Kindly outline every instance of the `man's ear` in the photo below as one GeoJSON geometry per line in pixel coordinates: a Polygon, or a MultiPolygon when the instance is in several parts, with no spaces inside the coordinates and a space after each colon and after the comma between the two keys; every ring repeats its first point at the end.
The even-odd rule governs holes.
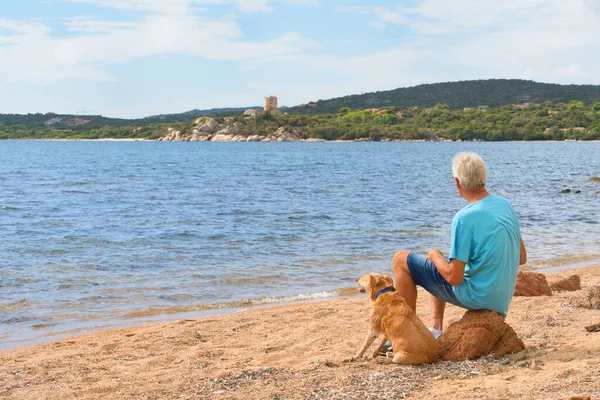
{"type": "Polygon", "coordinates": [[[458,179],[459,178],[454,177],[455,184],[457,189],[460,190],[461,190],[461,185],[458,179]]]}

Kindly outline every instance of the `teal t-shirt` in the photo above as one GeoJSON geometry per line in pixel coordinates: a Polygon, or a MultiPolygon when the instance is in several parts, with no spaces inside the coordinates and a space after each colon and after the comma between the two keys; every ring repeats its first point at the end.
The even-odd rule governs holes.
{"type": "Polygon", "coordinates": [[[472,309],[488,309],[496,311],[506,317],[509,305],[515,288],[520,256],[520,241],[521,235],[519,223],[515,211],[508,201],[499,195],[489,195],[483,199],[468,205],[458,212],[454,218],[452,226],[452,240],[449,258],[466,262],[464,280],[458,285],[453,287],[453,291],[458,299],[466,306],[472,309]]]}

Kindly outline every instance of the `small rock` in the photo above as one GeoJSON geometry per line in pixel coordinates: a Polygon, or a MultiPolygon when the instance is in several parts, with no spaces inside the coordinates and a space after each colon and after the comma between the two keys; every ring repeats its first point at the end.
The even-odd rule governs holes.
{"type": "Polygon", "coordinates": [[[580,307],[591,309],[600,309],[600,286],[592,286],[586,290],[573,301],[573,304],[580,307]]]}
{"type": "Polygon", "coordinates": [[[523,359],[527,356],[527,350],[523,350],[521,351],[513,354],[509,354],[505,356],[508,360],[513,362],[522,360],[523,359]]]}
{"type": "Polygon", "coordinates": [[[579,275],[575,274],[567,278],[562,279],[552,283],[550,286],[553,291],[575,291],[581,289],[581,283],[579,275]]]}
{"type": "Polygon", "coordinates": [[[521,361],[515,364],[515,367],[520,368],[526,368],[530,366],[531,364],[531,362],[527,360],[523,361],[521,361]]]}
{"type": "Polygon", "coordinates": [[[320,365],[323,365],[331,368],[336,367],[337,367],[337,365],[326,359],[320,361],[320,365]]]}
{"type": "Polygon", "coordinates": [[[531,272],[518,272],[514,296],[552,296],[552,290],[548,284],[544,274],[531,272]]]}
{"type": "Polygon", "coordinates": [[[587,395],[574,395],[570,397],[570,400],[591,400],[591,396],[587,395]]]}

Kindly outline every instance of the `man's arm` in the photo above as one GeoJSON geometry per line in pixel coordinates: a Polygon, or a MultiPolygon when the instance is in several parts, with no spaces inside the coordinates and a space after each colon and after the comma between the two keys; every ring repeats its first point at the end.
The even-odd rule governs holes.
{"type": "Polygon", "coordinates": [[[521,237],[520,242],[520,258],[519,265],[522,265],[526,263],[527,261],[527,252],[523,241],[521,237]]]}
{"type": "Polygon", "coordinates": [[[453,286],[457,286],[463,281],[464,277],[464,272],[466,263],[453,258],[449,264],[439,249],[433,249],[429,252],[428,257],[433,263],[438,271],[442,276],[445,280],[453,286]]]}

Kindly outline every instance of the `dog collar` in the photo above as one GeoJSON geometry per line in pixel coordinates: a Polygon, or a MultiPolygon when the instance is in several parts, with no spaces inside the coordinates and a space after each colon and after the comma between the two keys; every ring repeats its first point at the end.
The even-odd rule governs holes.
{"type": "Polygon", "coordinates": [[[395,292],[395,288],[391,287],[388,287],[380,291],[376,294],[375,301],[381,295],[388,292],[395,292]]]}

